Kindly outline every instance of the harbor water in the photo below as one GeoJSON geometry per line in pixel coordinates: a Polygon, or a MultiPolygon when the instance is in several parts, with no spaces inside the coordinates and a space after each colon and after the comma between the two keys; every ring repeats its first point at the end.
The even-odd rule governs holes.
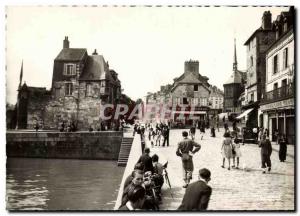
{"type": "Polygon", "coordinates": [[[115,202],[124,171],[124,167],[118,167],[116,161],[90,160],[51,159],[17,158],[8,158],[6,166],[7,167],[6,188],[6,209],[15,211],[38,210],[45,211],[58,210],[113,210],[115,202]]]}

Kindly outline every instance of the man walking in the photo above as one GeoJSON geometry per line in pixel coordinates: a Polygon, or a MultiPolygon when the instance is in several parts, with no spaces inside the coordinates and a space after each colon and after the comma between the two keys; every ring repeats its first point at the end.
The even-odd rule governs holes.
{"type": "Polygon", "coordinates": [[[193,156],[196,152],[200,150],[201,146],[197,143],[190,139],[188,139],[188,132],[184,131],[182,133],[183,139],[182,141],[178,143],[177,152],[176,150],[176,155],[181,157],[183,169],[183,179],[185,183],[182,188],[186,188],[192,178],[193,168],[194,170],[193,161],[193,156]]]}
{"type": "Polygon", "coordinates": [[[212,192],[212,188],[206,184],[210,181],[211,172],[208,169],[204,168],[199,170],[199,180],[190,184],[187,188],[185,193],[181,204],[178,209],[178,210],[187,211],[193,211],[193,210],[197,211],[202,210],[206,210],[208,206],[209,200],[212,192]]]}
{"type": "Polygon", "coordinates": [[[271,170],[271,162],[270,157],[272,152],[272,148],[271,143],[269,139],[266,139],[266,135],[264,135],[263,134],[262,139],[259,144],[259,147],[261,147],[261,155],[262,165],[263,173],[266,173],[266,166],[267,164],[268,172],[272,171],[271,170]]]}

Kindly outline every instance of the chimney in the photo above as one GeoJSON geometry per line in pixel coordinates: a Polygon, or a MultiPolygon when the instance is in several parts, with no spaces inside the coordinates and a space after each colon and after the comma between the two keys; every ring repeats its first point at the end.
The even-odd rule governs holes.
{"type": "Polygon", "coordinates": [[[98,55],[96,48],[92,54],[93,55],[98,55]]]}
{"type": "Polygon", "coordinates": [[[262,18],[262,26],[263,30],[271,30],[272,26],[272,13],[271,15],[270,11],[265,11],[262,18]]]}
{"type": "Polygon", "coordinates": [[[188,60],[190,61],[185,61],[184,68],[184,73],[191,73],[198,74],[199,72],[199,61],[188,60]]]}
{"type": "Polygon", "coordinates": [[[65,36],[65,38],[63,42],[63,48],[69,48],[69,43],[68,36],[65,36]]]}

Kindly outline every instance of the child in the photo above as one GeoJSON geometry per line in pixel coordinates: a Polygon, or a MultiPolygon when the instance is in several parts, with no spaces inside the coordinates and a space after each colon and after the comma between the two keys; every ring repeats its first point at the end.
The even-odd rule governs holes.
{"type": "Polygon", "coordinates": [[[237,164],[236,169],[239,169],[239,159],[241,156],[240,144],[238,138],[237,140],[237,136],[234,140],[233,145],[233,156],[232,154],[233,160],[233,166],[232,166],[234,169],[235,165],[235,156],[237,159],[237,164]]]}

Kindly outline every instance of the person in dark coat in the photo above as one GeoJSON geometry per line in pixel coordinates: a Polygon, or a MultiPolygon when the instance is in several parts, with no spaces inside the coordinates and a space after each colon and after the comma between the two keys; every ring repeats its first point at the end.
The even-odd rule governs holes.
{"type": "Polygon", "coordinates": [[[154,170],[152,162],[152,158],[149,156],[150,150],[149,148],[145,148],[144,150],[144,154],[141,156],[140,157],[138,161],[136,162],[138,163],[142,163],[144,167],[144,173],[150,171],[151,171],[153,174],[154,170]]]}
{"type": "Polygon", "coordinates": [[[123,211],[127,211],[138,210],[142,209],[145,201],[145,194],[146,192],[144,187],[140,185],[133,185],[129,188],[128,193],[128,201],[117,210],[123,211]]]}
{"type": "Polygon", "coordinates": [[[169,136],[170,130],[168,125],[165,125],[164,128],[164,132],[163,136],[164,138],[162,146],[166,146],[165,145],[166,142],[168,147],[169,145],[169,136]]]}
{"type": "Polygon", "coordinates": [[[285,135],[279,135],[278,144],[279,142],[279,158],[280,162],[285,162],[286,158],[287,150],[287,144],[286,140],[285,135]]]}
{"type": "Polygon", "coordinates": [[[271,170],[271,162],[270,157],[272,153],[272,148],[270,140],[266,138],[266,135],[263,135],[262,139],[259,144],[259,147],[261,147],[261,157],[263,173],[266,173],[266,166],[267,164],[268,172],[272,171],[271,170]]]}
{"type": "Polygon", "coordinates": [[[128,200],[128,193],[130,189],[130,187],[136,186],[138,185],[142,185],[143,183],[143,175],[144,175],[143,171],[139,170],[134,170],[133,177],[133,178],[129,184],[125,187],[124,186],[122,197],[121,206],[126,204],[126,203],[128,200]]]}
{"type": "Polygon", "coordinates": [[[182,141],[178,143],[178,146],[176,151],[176,155],[180,157],[181,157],[183,170],[183,179],[185,183],[182,188],[186,188],[192,178],[193,168],[194,170],[193,161],[193,155],[200,150],[201,146],[197,143],[190,139],[188,139],[188,132],[184,131],[182,133],[183,139],[182,141]]]}
{"type": "Polygon", "coordinates": [[[206,184],[210,181],[211,172],[208,169],[204,168],[199,170],[199,180],[190,184],[187,188],[184,195],[181,205],[178,208],[178,210],[185,211],[198,211],[205,210],[207,209],[210,198],[212,192],[212,188],[206,184]]]}
{"type": "Polygon", "coordinates": [[[194,140],[195,139],[195,135],[196,129],[194,125],[191,126],[193,127],[191,127],[189,132],[190,132],[191,139],[194,140]]]}

